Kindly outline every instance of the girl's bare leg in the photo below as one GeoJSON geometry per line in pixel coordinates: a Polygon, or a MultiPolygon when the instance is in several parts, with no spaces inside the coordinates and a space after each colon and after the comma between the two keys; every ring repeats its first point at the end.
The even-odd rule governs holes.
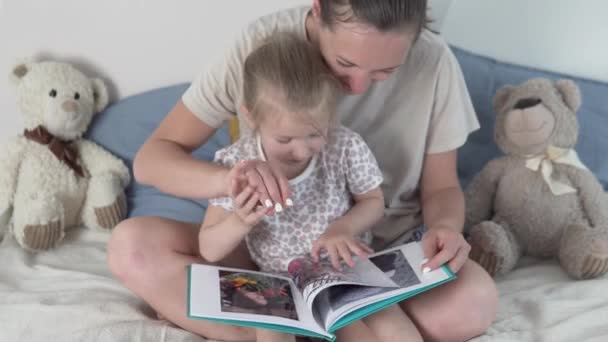
{"type": "MultiPolygon", "coordinates": [[[[186,266],[192,263],[203,263],[198,250],[198,225],[174,221],[158,217],[139,217],[125,220],[114,229],[108,247],[108,262],[111,271],[123,284],[168,320],[189,331],[214,339],[225,341],[255,341],[256,337],[255,330],[251,328],[232,326],[205,321],[189,319],[186,315],[187,285],[186,266]]],[[[254,268],[246,249],[238,249],[221,264],[228,266],[244,268],[254,268]]]]}

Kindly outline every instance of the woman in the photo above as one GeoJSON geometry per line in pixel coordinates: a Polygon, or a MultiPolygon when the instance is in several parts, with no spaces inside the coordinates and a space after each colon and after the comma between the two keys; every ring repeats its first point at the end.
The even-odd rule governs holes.
{"type": "MultiPolygon", "coordinates": [[[[384,174],[385,218],[375,230],[375,246],[380,249],[396,241],[405,241],[426,231],[422,241],[428,261],[423,267],[433,269],[446,262],[459,275],[457,280],[402,303],[402,307],[415,324],[425,340],[462,341],[483,333],[494,319],[497,303],[496,289],[492,280],[482,268],[468,259],[469,246],[461,234],[464,222],[464,201],[456,171],[456,151],[478,125],[458,64],[444,41],[427,29],[427,0],[314,0],[311,7],[289,9],[258,19],[248,27],[222,61],[196,80],[137,154],[134,170],[137,180],[177,196],[193,198],[226,197],[232,178],[243,177],[262,194],[263,202],[277,211],[290,204],[289,189],[285,177],[261,161],[249,161],[230,172],[222,166],[193,159],[189,153],[206,142],[225,120],[239,115],[242,84],[242,63],[252,49],[276,30],[290,31],[305,37],[320,50],[326,63],[348,93],[340,100],[339,113],[343,124],[362,135],[374,153],[384,174]]],[[[185,265],[203,261],[199,254],[197,235],[199,226],[153,217],[126,220],[114,230],[108,249],[110,269],[130,289],[168,319],[186,329],[213,339],[243,341],[256,339],[253,330],[188,319],[186,315],[186,286],[185,265]]],[[[225,259],[222,265],[252,267],[247,250],[243,247],[225,259]]],[[[249,134],[243,125],[241,134],[249,134]]]]}

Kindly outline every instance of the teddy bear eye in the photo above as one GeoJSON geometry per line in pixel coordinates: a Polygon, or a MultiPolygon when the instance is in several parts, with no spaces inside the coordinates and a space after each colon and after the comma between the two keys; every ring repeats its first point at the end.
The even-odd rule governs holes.
{"type": "Polygon", "coordinates": [[[49,92],[49,96],[55,98],[57,95],[57,91],[54,89],[53,89],[49,92]]]}
{"type": "Polygon", "coordinates": [[[80,96],[80,95],[77,91],[74,96],[75,101],[76,100],[79,100],[80,96]]]}

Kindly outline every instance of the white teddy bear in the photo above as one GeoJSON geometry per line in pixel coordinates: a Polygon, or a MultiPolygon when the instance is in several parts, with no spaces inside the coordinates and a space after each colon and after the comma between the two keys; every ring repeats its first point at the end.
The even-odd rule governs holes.
{"type": "Polygon", "coordinates": [[[56,62],[20,63],[13,68],[10,76],[17,88],[18,105],[24,117],[24,133],[10,140],[0,153],[0,237],[11,229],[19,245],[29,250],[44,250],[55,247],[63,239],[66,229],[84,224],[90,228],[111,229],[126,216],[126,202],[124,190],[130,180],[129,171],[122,161],[94,143],[82,138],[95,114],[103,110],[108,103],[108,92],[102,80],[89,78],[69,64],[56,62]]]}

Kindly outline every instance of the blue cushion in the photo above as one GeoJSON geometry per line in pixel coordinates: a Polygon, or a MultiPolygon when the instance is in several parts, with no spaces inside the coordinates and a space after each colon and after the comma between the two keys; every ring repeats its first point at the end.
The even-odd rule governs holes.
{"type": "Polygon", "coordinates": [[[459,152],[459,174],[462,184],[466,185],[471,179],[489,160],[501,155],[493,139],[494,122],[495,114],[492,107],[492,100],[497,90],[507,84],[517,85],[531,78],[542,77],[555,80],[565,78],[575,81],[580,88],[582,95],[582,105],[577,114],[580,127],[579,137],[576,149],[583,163],[598,177],[604,188],[608,189],[608,159],[604,157],[608,151],[608,135],[606,131],[608,124],[608,84],[575,77],[501,62],[494,59],[480,56],[456,47],[451,47],[461,66],[465,80],[481,125],[481,129],[470,136],[468,141],[459,152]]]}
{"type": "MultiPolygon", "coordinates": [[[[87,135],[91,139],[125,161],[132,173],[132,162],[137,151],[179,99],[189,84],[179,84],[142,93],[121,100],[110,106],[103,112],[97,115],[87,135]]],[[[206,206],[206,200],[191,200],[179,198],[165,194],[152,187],[139,184],[133,179],[127,190],[129,209],[129,217],[140,216],[159,216],[186,222],[201,222],[206,206]]],[[[205,145],[193,152],[194,157],[203,160],[212,160],[217,149],[227,145],[231,141],[227,127],[222,127],[216,133],[205,145]]],[[[204,186],[204,184],[193,184],[193,186],[204,186]]]]}

